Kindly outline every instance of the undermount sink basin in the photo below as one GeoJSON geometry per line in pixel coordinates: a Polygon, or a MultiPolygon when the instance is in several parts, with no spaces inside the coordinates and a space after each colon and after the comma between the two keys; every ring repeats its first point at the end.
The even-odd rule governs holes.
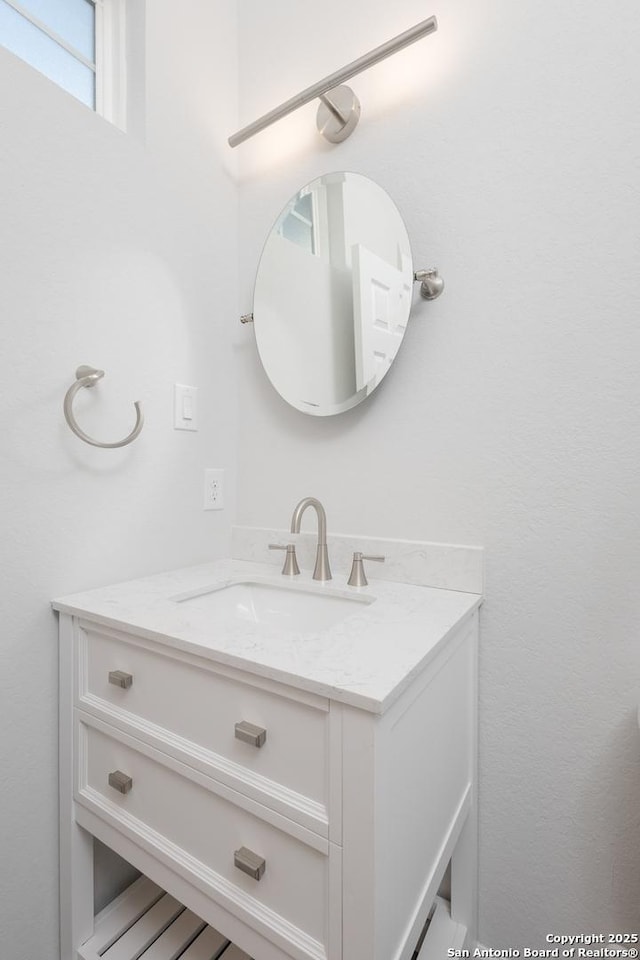
{"type": "Polygon", "coordinates": [[[374,602],[375,597],[349,596],[337,591],[325,592],[326,588],[321,588],[317,591],[295,584],[279,584],[249,580],[243,580],[218,585],[193,593],[172,598],[177,602],[187,604],[190,610],[199,610],[208,613],[217,620],[237,620],[294,631],[319,631],[334,625],[357,611],[361,606],[374,602]]]}

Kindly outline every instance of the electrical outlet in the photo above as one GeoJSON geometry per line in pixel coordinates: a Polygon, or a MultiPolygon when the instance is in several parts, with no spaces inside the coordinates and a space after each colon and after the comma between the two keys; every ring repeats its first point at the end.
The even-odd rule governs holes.
{"type": "Polygon", "coordinates": [[[204,476],[204,510],[220,510],[224,508],[224,469],[205,469],[204,476]]]}

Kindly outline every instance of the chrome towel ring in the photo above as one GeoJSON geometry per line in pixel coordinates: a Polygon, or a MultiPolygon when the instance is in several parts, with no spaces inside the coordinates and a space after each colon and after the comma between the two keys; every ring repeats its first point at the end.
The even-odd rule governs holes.
{"type": "Polygon", "coordinates": [[[143,427],[144,419],[139,401],[134,402],[136,413],[136,423],[131,433],[121,441],[108,443],[97,441],[89,437],[78,425],[74,416],[72,406],[74,398],[79,389],[93,387],[104,375],[104,371],[85,365],[80,365],[76,371],[76,382],[70,387],[65,396],[63,407],[65,418],[72,432],[82,440],[90,445],[102,448],[118,448],[129,444],[138,437],[143,427]]]}

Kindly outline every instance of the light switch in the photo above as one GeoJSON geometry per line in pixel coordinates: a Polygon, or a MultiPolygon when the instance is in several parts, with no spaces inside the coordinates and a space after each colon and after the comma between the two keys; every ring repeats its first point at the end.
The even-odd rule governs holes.
{"type": "Polygon", "coordinates": [[[195,387],[176,383],[174,386],[174,429],[198,431],[197,416],[197,388],[195,387]]]}

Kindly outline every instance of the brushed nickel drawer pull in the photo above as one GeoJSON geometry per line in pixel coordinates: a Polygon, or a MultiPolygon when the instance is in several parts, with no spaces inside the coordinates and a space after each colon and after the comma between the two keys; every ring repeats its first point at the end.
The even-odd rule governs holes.
{"type": "Polygon", "coordinates": [[[133,782],[131,777],[120,771],[116,771],[109,773],[108,778],[109,785],[123,794],[127,794],[132,788],[133,782]]]}
{"type": "Polygon", "coordinates": [[[234,851],[234,865],[239,869],[258,881],[260,880],[264,873],[266,868],[266,860],[247,848],[242,847],[238,850],[234,851]]]}
{"type": "Polygon", "coordinates": [[[250,744],[257,748],[262,747],[266,741],[267,733],[266,729],[245,721],[243,721],[235,724],[235,737],[242,741],[250,744]]]}
{"type": "Polygon", "coordinates": [[[119,670],[110,671],[108,677],[110,683],[125,689],[131,688],[133,681],[133,675],[119,670]]]}

